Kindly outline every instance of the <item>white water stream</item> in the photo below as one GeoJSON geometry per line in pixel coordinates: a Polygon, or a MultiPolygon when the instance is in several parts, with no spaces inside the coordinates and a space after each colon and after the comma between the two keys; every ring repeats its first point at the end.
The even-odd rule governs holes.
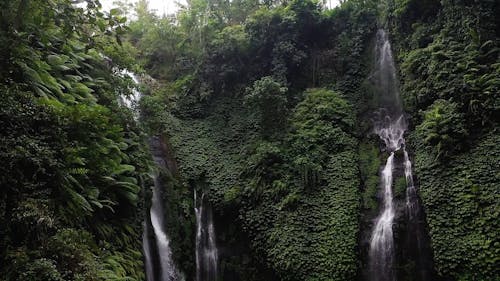
{"type": "MultiPolygon", "coordinates": [[[[394,248],[393,225],[395,215],[395,208],[393,200],[393,175],[395,163],[395,154],[398,150],[402,149],[405,155],[407,155],[404,145],[404,133],[406,129],[406,125],[403,115],[399,116],[395,121],[382,109],[379,116],[379,120],[375,125],[375,133],[384,141],[386,150],[389,154],[385,165],[381,172],[382,203],[381,212],[377,218],[371,236],[369,254],[371,280],[378,281],[390,281],[394,280],[394,272],[393,268],[394,260],[394,248]]],[[[410,168],[408,177],[411,177],[411,163],[405,163],[405,168],[408,164],[410,168]]]]}
{"type": "MultiPolygon", "coordinates": [[[[143,243],[143,248],[145,259],[145,264],[146,276],[148,281],[179,281],[184,280],[183,275],[178,271],[172,258],[172,253],[170,245],[170,240],[165,231],[164,213],[163,202],[161,195],[163,186],[160,180],[158,171],[153,175],[154,185],[152,189],[152,196],[151,207],[149,213],[150,222],[153,230],[153,235],[155,239],[155,243],[151,243],[150,238],[151,237],[147,220],[144,224],[143,243]],[[156,249],[151,249],[152,245],[156,245],[156,249]],[[155,270],[155,265],[159,265],[159,268],[155,270]],[[154,260],[158,260],[157,264],[154,260]],[[159,255],[156,258],[155,254],[159,255]]],[[[140,92],[134,88],[131,96],[122,96],[121,100],[123,104],[132,110],[137,121],[139,115],[138,106],[141,96],[140,92]]],[[[151,138],[150,143],[150,147],[155,162],[159,168],[167,169],[163,154],[161,150],[159,142],[155,138],[151,138]]],[[[133,81],[137,86],[139,83],[137,76],[133,73],[124,69],[121,73],[132,78],[133,81]]]]}
{"type": "Polygon", "coordinates": [[[396,163],[395,159],[397,152],[401,151],[404,156],[403,166],[407,185],[406,194],[406,208],[410,219],[416,216],[416,207],[418,203],[416,189],[413,182],[412,166],[405,144],[404,134],[407,126],[399,95],[399,86],[397,80],[395,66],[390,43],[385,30],[378,30],[377,35],[376,54],[377,62],[375,71],[372,77],[375,86],[379,94],[378,98],[381,107],[378,111],[374,123],[374,131],[385,144],[385,149],[389,154],[385,165],[380,174],[382,202],[379,214],[376,219],[370,238],[369,258],[370,280],[375,281],[392,281],[396,280],[394,267],[395,251],[393,228],[396,211],[393,199],[393,175],[396,163]]]}
{"type": "MultiPolygon", "coordinates": [[[[160,277],[156,280],[167,281],[174,281],[181,280],[181,276],[175,266],[172,256],[170,245],[170,240],[167,235],[164,228],[164,216],[162,199],[160,195],[162,185],[157,174],[154,177],[154,184],[152,200],[152,204],[150,210],[150,214],[151,222],[156,240],[156,244],[159,255],[160,267],[160,277]]],[[[157,164],[164,163],[163,159],[154,156],[154,159],[157,164]]]]}
{"type": "Polygon", "coordinates": [[[218,250],[216,244],[216,239],[211,206],[207,202],[204,193],[198,201],[196,190],[194,196],[194,197],[197,231],[196,236],[196,281],[217,281],[218,265],[218,250]]]}

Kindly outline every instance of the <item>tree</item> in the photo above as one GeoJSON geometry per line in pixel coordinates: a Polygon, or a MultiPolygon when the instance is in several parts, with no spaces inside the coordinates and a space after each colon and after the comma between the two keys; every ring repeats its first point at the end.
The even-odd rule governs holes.
{"type": "Polygon", "coordinates": [[[285,124],[287,113],[287,106],[286,108],[287,101],[286,96],[287,88],[282,86],[279,82],[277,82],[271,77],[267,76],[255,81],[252,88],[247,88],[245,98],[248,105],[254,108],[256,113],[258,116],[259,127],[262,135],[266,138],[280,133],[285,124]]]}

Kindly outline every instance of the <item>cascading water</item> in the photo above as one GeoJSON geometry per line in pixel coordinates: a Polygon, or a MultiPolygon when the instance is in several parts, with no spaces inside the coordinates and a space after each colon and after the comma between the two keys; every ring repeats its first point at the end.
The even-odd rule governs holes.
{"type": "Polygon", "coordinates": [[[380,107],[375,114],[374,123],[374,131],[385,144],[385,149],[389,154],[385,165],[381,171],[381,204],[380,213],[377,217],[370,237],[369,254],[369,280],[376,281],[394,281],[398,276],[395,269],[396,260],[396,254],[393,230],[394,221],[397,216],[398,209],[395,205],[392,190],[395,167],[399,164],[396,158],[399,150],[404,155],[403,166],[407,186],[404,211],[407,216],[407,230],[408,234],[407,243],[412,245],[406,248],[414,248],[413,257],[405,257],[416,265],[417,280],[427,281],[431,280],[429,273],[429,262],[425,259],[431,259],[424,246],[425,227],[422,227],[423,216],[421,211],[416,188],[413,181],[412,166],[405,144],[404,133],[407,129],[407,125],[399,95],[399,87],[390,43],[386,32],[381,29],[377,31],[376,51],[376,68],[371,78],[376,91],[380,107]]]}
{"type": "MultiPolygon", "coordinates": [[[[154,177],[154,183],[152,199],[152,204],[150,210],[150,216],[159,256],[159,260],[160,270],[159,277],[150,280],[173,281],[177,281],[182,279],[180,274],[176,268],[173,260],[170,245],[170,241],[164,229],[164,219],[163,204],[161,196],[161,190],[162,184],[157,173],[154,177]]],[[[150,142],[150,146],[153,153],[153,157],[158,166],[162,168],[167,168],[161,151],[159,148],[159,143],[153,139],[150,142]]],[[[149,275],[147,279],[150,279],[149,275]]]]}
{"type": "Polygon", "coordinates": [[[415,186],[414,186],[412,170],[412,165],[407,152],[405,148],[404,153],[404,168],[405,178],[407,183],[406,196],[406,207],[408,216],[410,220],[414,219],[417,216],[419,207],[418,203],[418,199],[415,186]]]}
{"type": "MultiPolygon", "coordinates": [[[[154,176],[154,185],[152,191],[152,198],[149,216],[144,223],[143,242],[143,248],[145,259],[145,264],[146,276],[148,281],[180,281],[185,279],[177,269],[172,258],[172,254],[170,246],[170,241],[164,228],[165,224],[164,222],[163,201],[161,197],[161,190],[163,186],[157,171],[154,176]],[[154,233],[150,234],[150,226],[151,226],[154,233]],[[154,241],[150,241],[150,237],[154,237],[154,241]]],[[[167,165],[164,158],[165,156],[161,148],[161,144],[158,138],[152,137],[149,143],[153,158],[155,162],[160,169],[168,169],[167,165]]],[[[133,89],[132,96],[121,97],[123,104],[134,111],[136,120],[138,117],[137,105],[141,97],[139,90],[133,89]]],[[[131,77],[135,84],[139,83],[136,75],[124,69],[121,74],[131,77]]]]}
{"type": "Polygon", "coordinates": [[[383,109],[379,116],[383,116],[381,121],[377,122],[375,128],[375,133],[384,141],[386,149],[390,154],[381,173],[382,199],[382,204],[381,213],[377,218],[376,223],[371,236],[369,253],[370,269],[372,280],[377,281],[389,281],[394,280],[394,272],[393,268],[394,260],[394,250],[393,223],[395,216],[395,210],[392,191],[395,152],[402,148],[404,144],[404,140],[403,136],[406,128],[403,115],[399,117],[394,121],[383,109]]]}
{"type": "Polygon", "coordinates": [[[198,200],[196,190],[194,196],[197,229],[196,238],[196,281],[213,281],[217,280],[218,266],[218,250],[216,245],[216,241],[212,210],[203,193],[198,203],[198,200]]]}
{"type": "Polygon", "coordinates": [[[407,186],[406,191],[405,205],[407,235],[406,240],[409,259],[414,265],[414,274],[416,280],[425,281],[430,281],[434,279],[433,262],[428,235],[426,229],[425,216],[422,211],[416,188],[414,184],[412,170],[412,164],[407,151],[404,148],[404,172],[407,186]]]}

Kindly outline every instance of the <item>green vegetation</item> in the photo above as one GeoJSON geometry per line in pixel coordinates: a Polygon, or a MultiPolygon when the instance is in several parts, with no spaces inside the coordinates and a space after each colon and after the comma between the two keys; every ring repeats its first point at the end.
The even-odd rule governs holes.
{"type": "Polygon", "coordinates": [[[378,205],[377,202],[376,197],[379,185],[379,175],[378,175],[381,164],[379,157],[379,151],[373,140],[369,141],[365,141],[359,144],[359,160],[360,178],[362,182],[364,188],[363,189],[362,200],[364,209],[372,210],[376,210],[378,205]]]}
{"type": "Polygon", "coordinates": [[[416,132],[422,137],[425,144],[436,148],[437,156],[440,157],[444,153],[450,153],[457,149],[458,151],[463,144],[460,142],[467,137],[467,132],[464,126],[464,116],[457,109],[457,105],[444,100],[436,100],[424,113],[424,118],[421,124],[417,128],[416,132]]]}
{"type": "Polygon", "coordinates": [[[429,225],[436,266],[439,275],[454,280],[499,280],[498,262],[500,237],[498,203],[500,199],[498,192],[498,142],[499,91],[500,83],[498,77],[500,69],[498,31],[499,24],[496,18],[500,7],[493,1],[470,2],[466,1],[396,1],[389,17],[401,63],[402,93],[416,129],[411,136],[411,144],[415,150],[416,174],[419,178],[421,194],[429,225]]]}
{"type": "MultiPolygon", "coordinates": [[[[352,1],[333,11],[323,11],[315,1],[293,1],[283,4],[269,3],[261,5],[254,1],[221,2],[213,6],[204,1],[193,1],[189,7],[180,11],[177,16],[178,22],[138,10],[138,20],[130,24],[129,42],[136,47],[147,71],[163,83],[143,98],[141,105],[147,130],[167,136],[179,165],[178,185],[186,190],[205,190],[215,208],[218,239],[225,255],[221,257],[221,275],[223,279],[258,280],[279,278],[285,280],[350,280],[357,277],[359,255],[357,251],[358,221],[360,206],[357,142],[357,114],[368,108],[357,109],[352,103],[369,101],[359,89],[369,70],[365,61],[366,47],[375,29],[376,9],[375,1],[363,6],[357,1],[352,1]],[[159,52],[150,46],[159,46],[165,51],[159,52]],[[240,4],[249,8],[242,12],[240,4]],[[224,226],[236,223],[237,228],[224,226]],[[204,16],[204,22],[196,21],[204,16]]],[[[185,272],[193,272],[183,257],[177,257],[185,272]]],[[[180,224],[169,229],[171,237],[175,236],[180,224]]],[[[182,202],[189,202],[188,193],[184,193],[182,202]]]]}
{"type": "Polygon", "coordinates": [[[256,238],[252,242],[257,251],[265,253],[271,264],[285,280],[348,280],[356,277],[356,252],[358,228],[357,217],[359,210],[359,190],[356,147],[357,141],[351,134],[355,120],[351,106],[337,93],[322,89],[306,91],[304,101],[298,104],[291,119],[292,129],[281,150],[282,163],[273,165],[274,177],[267,179],[258,205],[246,215],[246,223],[256,238]]]}
{"type": "Polygon", "coordinates": [[[444,276],[450,276],[457,280],[498,280],[498,268],[494,265],[499,263],[498,248],[498,231],[499,227],[498,218],[498,163],[497,158],[498,152],[498,132],[493,131],[478,142],[477,146],[469,151],[455,155],[446,163],[436,163],[432,154],[420,150],[416,157],[416,167],[420,177],[421,193],[428,219],[437,268],[440,274],[444,276]]]}
{"type": "Polygon", "coordinates": [[[287,101],[286,96],[287,88],[281,86],[279,82],[274,81],[271,77],[264,77],[259,80],[255,81],[252,88],[247,88],[247,92],[245,97],[249,107],[253,108],[257,116],[256,119],[258,120],[259,130],[263,137],[270,137],[274,134],[281,132],[284,129],[286,116],[286,105],[287,101]]]}
{"type": "Polygon", "coordinates": [[[118,104],[119,97],[130,93],[130,82],[112,71],[103,56],[115,57],[120,48],[116,40],[124,31],[125,19],[113,12],[106,16],[97,11],[97,2],[87,0],[87,9],[78,8],[66,1],[3,1],[0,5],[1,14],[0,53],[1,68],[0,133],[1,191],[0,202],[0,275],[7,280],[125,280],[144,280],[140,240],[142,215],[141,187],[148,184],[150,166],[139,128],[134,122],[132,113],[118,104]]]}

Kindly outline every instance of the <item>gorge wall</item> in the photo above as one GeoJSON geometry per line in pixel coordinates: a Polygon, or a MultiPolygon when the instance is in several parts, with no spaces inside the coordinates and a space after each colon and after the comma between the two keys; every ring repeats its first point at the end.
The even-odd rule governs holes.
{"type": "Polygon", "coordinates": [[[500,281],[499,159],[500,7],[496,0],[348,0],[332,10],[325,7],[325,1],[301,0],[191,0],[174,15],[159,16],[149,9],[147,1],[139,0],[133,8],[120,1],[119,8],[102,13],[99,1],[33,0],[0,1],[0,281],[128,280],[245,281],[277,280],[290,281],[364,280],[405,281],[500,281]],[[150,74],[155,79],[130,80],[129,72],[150,74]],[[140,93],[139,109],[126,107],[140,93]]]}
{"type": "MultiPolygon", "coordinates": [[[[460,71],[446,68],[457,64],[438,64],[449,58],[441,44],[453,44],[463,33],[448,33],[464,18],[476,19],[480,15],[466,12],[476,8],[485,13],[485,24],[469,34],[483,33],[476,46],[489,61],[479,73],[470,73],[468,79],[484,77],[483,85],[476,85],[476,91],[494,93],[497,85],[492,75],[498,54],[494,30],[495,20],[491,17],[496,5],[429,1],[418,7],[415,1],[389,3],[385,10],[375,6],[359,6],[355,0],[321,16],[313,7],[290,3],[288,10],[271,10],[250,16],[242,26],[227,26],[218,40],[211,43],[199,77],[178,81],[162,98],[174,94],[169,116],[152,115],[154,122],[161,121],[173,147],[184,186],[204,190],[213,207],[219,254],[218,270],[222,280],[336,280],[373,279],[363,273],[369,267],[368,254],[369,233],[377,213],[380,164],[386,155],[379,152],[380,142],[370,134],[372,124],[370,116],[380,100],[369,77],[374,66],[373,49],[378,17],[386,19],[389,36],[394,42],[397,82],[401,83],[402,104],[407,111],[406,154],[396,155],[393,192],[396,208],[401,210],[394,223],[395,254],[395,280],[488,280],[499,276],[493,265],[497,260],[494,253],[498,239],[492,219],[498,216],[494,210],[497,199],[492,184],[498,181],[493,174],[484,181],[479,176],[494,172],[482,168],[494,164],[495,154],[475,154],[482,147],[491,147],[496,138],[494,108],[489,96],[478,96],[485,111],[473,113],[466,105],[455,106],[461,95],[450,96],[450,89],[427,80],[432,70],[438,81],[454,80],[438,71],[460,71]],[[404,219],[407,183],[421,192],[423,207],[413,219],[404,219]],[[414,184],[410,182],[403,168],[414,158],[414,184]],[[451,115],[428,126],[424,118],[432,118],[433,112],[451,115]],[[474,130],[475,114],[486,114],[481,132],[474,130]],[[486,161],[472,170],[463,168],[464,157],[475,163],[486,161]],[[478,220],[474,231],[464,229],[462,223],[478,220]],[[478,140],[463,139],[463,126],[478,140]],[[450,249],[462,235],[472,235],[460,242],[461,248],[450,249]],[[229,41],[235,48],[221,56],[229,41]],[[481,270],[473,274],[473,264],[482,265],[481,270]],[[454,178],[449,169],[460,171],[454,178]],[[455,186],[462,191],[450,195],[455,186]],[[286,44],[291,53],[281,52],[286,44]],[[471,254],[486,249],[485,255],[471,254]],[[494,228],[478,227],[482,223],[494,228]],[[452,225],[447,218],[456,218],[452,225]],[[448,125],[461,127],[446,129],[448,125]],[[295,19],[288,23],[287,16],[295,19]],[[433,262],[435,254],[435,277],[433,262]]],[[[463,45],[475,59],[482,56],[463,45]]],[[[151,102],[162,95],[147,97],[151,102]]]]}

